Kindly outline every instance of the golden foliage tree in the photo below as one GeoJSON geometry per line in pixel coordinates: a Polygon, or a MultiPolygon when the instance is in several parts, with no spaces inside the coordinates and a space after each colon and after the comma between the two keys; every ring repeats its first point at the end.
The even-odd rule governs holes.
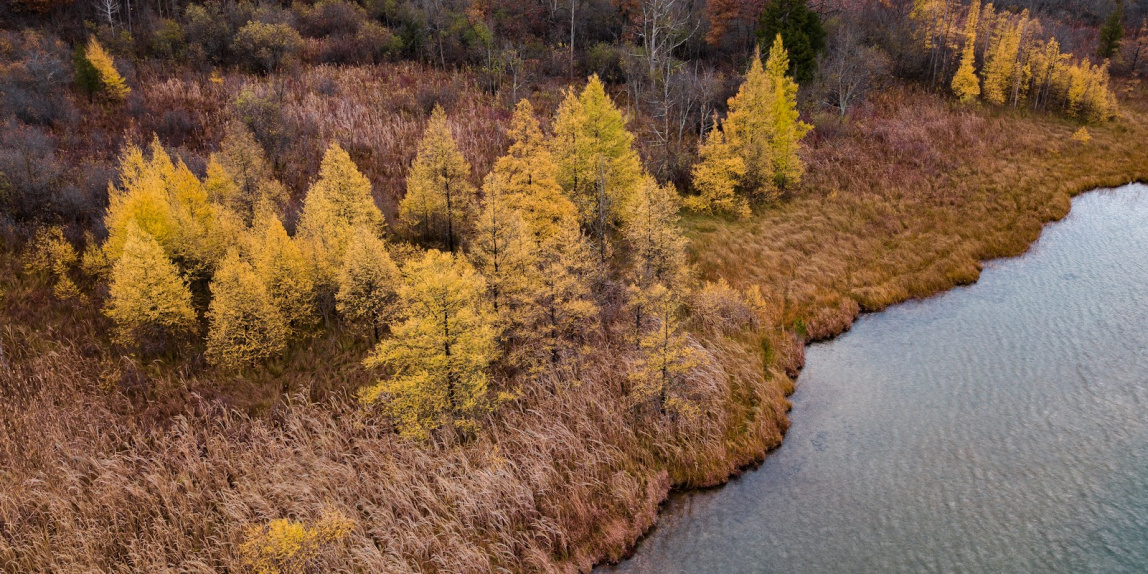
{"type": "Polygon", "coordinates": [[[319,178],[310,188],[305,199],[299,225],[299,236],[307,246],[307,252],[314,264],[316,288],[331,297],[337,289],[338,273],[342,265],[345,252],[355,228],[362,226],[380,232],[384,225],[384,218],[374,201],[369,180],[360,173],[350,156],[337,143],[333,143],[326,152],[320,166],[319,178]]]}
{"type": "Polygon", "coordinates": [[[585,239],[578,227],[558,228],[554,243],[539,250],[537,280],[531,282],[530,303],[524,326],[516,335],[522,340],[523,352],[528,355],[536,369],[546,365],[555,365],[568,358],[576,358],[582,346],[597,325],[598,307],[591,293],[591,284],[599,267],[595,262],[585,239]]]}
{"type": "Polygon", "coordinates": [[[579,95],[570,89],[558,110],[554,123],[550,149],[558,168],[558,180],[577,206],[583,225],[591,231],[598,243],[599,258],[604,260],[606,256],[606,237],[609,229],[618,219],[634,188],[644,178],[644,171],[633,145],[634,137],[626,128],[626,119],[606,93],[600,80],[594,74],[579,95]]]}
{"type": "Polygon", "coordinates": [[[423,258],[413,260],[404,267],[404,282],[399,291],[402,306],[408,315],[406,321],[392,329],[393,336],[380,342],[366,362],[369,367],[384,366],[391,370],[393,375],[364,390],[360,397],[368,404],[383,401],[401,433],[409,438],[425,439],[435,430],[447,424],[469,431],[476,428],[478,418],[492,409],[488,395],[488,368],[495,357],[495,332],[492,318],[485,305],[486,281],[462,258],[431,249],[423,258]]]}
{"type": "Polygon", "coordinates": [[[483,187],[498,185],[507,206],[519,212],[530,231],[535,243],[544,244],[558,234],[558,227],[578,226],[578,211],[558,183],[558,168],[547,146],[530,102],[524,99],[519,102],[512,117],[508,134],[511,144],[506,154],[497,160],[483,187]]]}
{"type": "Polygon", "coordinates": [[[211,363],[228,368],[240,368],[278,355],[285,347],[289,332],[287,324],[259,276],[251,265],[241,257],[237,250],[232,250],[220,265],[210,285],[212,297],[208,313],[210,324],[207,340],[207,358],[211,363]]]}
{"type": "Polygon", "coordinates": [[[773,124],[770,130],[771,156],[773,164],[773,182],[780,189],[786,189],[799,183],[805,171],[805,165],[798,155],[800,148],[800,142],[811,129],[810,125],[800,121],[797,106],[797,99],[798,84],[788,75],[789,63],[788,53],[783,44],[781,35],[777,34],[769,53],[765,68],[772,87],[773,97],[769,117],[773,124]]]}
{"type": "Polygon", "coordinates": [[[253,574],[307,574],[318,571],[325,553],[331,551],[349,535],[355,523],[338,510],[325,510],[317,522],[310,526],[302,522],[286,519],[276,519],[265,525],[252,526],[247,529],[245,539],[239,549],[243,564],[253,574]]]}
{"type": "Polygon", "coordinates": [[[630,247],[632,261],[628,274],[630,297],[630,308],[634,315],[634,333],[636,338],[640,338],[651,301],[651,288],[668,289],[678,295],[688,290],[689,274],[686,251],[687,241],[678,228],[680,198],[672,185],[659,185],[651,177],[639,187],[631,210],[623,228],[623,233],[630,247]]]}
{"type": "Polygon", "coordinates": [[[737,193],[739,182],[745,177],[746,169],[744,161],[726,141],[723,132],[716,128],[717,120],[715,115],[715,129],[711,129],[705,137],[699,149],[700,161],[692,167],[693,184],[699,194],[686,199],[685,204],[688,209],[700,212],[729,214],[743,219],[749,217],[751,213],[749,204],[745,197],[737,193]]]}
{"type": "Polygon", "coordinates": [[[488,290],[494,311],[499,318],[501,330],[516,328],[518,311],[523,305],[524,294],[534,275],[537,249],[532,236],[521,214],[509,206],[498,178],[491,174],[484,186],[484,201],[480,210],[471,243],[471,260],[487,281],[488,290]]]}
{"type": "Polygon", "coordinates": [[[978,17],[980,12],[980,5],[979,0],[973,0],[968,11],[966,19],[963,48],[960,63],[951,83],[951,88],[954,94],[963,103],[970,103],[976,100],[980,94],[980,85],[975,68],[975,49],[978,17]]]}
{"type": "Polygon", "coordinates": [[[291,329],[298,330],[311,326],[315,319],[315,307],[314,302],[315,290],[312,266],[299,245],[299,240],[290,237],[278,217],[269,209],[260,209],[255,217],[250,235],[249,246],[250,258],[254,269],[264,284],[270,297],[291,329]]]}
{"type": "Polygon", "coordinates": [[[470,182],[471,167],[459,149],[451,133],[443,107],[436,105],[419,144],[417,154],[407,179],[407,192],[400,205],[400,219],[413,231],[421,235],[424,239],[441,241],[452,254],[459,245],[459,239],[466,231],[471,221],[477,200],[475,187],[470,182]]]}
{"type": "Polygon", "coordinates": [[[750,67],[738,92],[728,102],[729,111],[721,126],[725,140],[742,160],[745,167],[745,173],[738,185],[741,192],[751,197],[770,199],[777,196],[778,191],[775,183],[772,139],[774,126],[772,118],[774,89],[769,76],[762,65],[759,50],[755,49],[750,67]]]}
{"type": "Polygon", "coordinates": [[[133,222],[129,222],[125,231],[122,251],[112,267],[108,300],[105,312],[116,324],[114,339],[124,346],[138,345],[147,350],[164,348],[193,331],[196,323],[196,315],[191,304],[191,293],[175,265],[168,259],[159,243],[144,230],[133,222]]]}
{"type": "Polygon", "coordinates": [[[659,282],[673,289],[685,288],[688,276],[686,247],[688,242],[678,227],[681,199],[672,184],[660,185],[652,177],[646,179],[638,188],[623,226],[623,234],[631,248],[630,253],[633,263],[631,275],[635,282],[644,285],[659,282]]]}
{"type": "Polygon", "coordinates": [[[31,272],[52,277],[54,295],[61,300],[76,298],[82,295],[71,276],[72,272],[79,261],[79,257],[73,245],[64,236],[62,227],[56,226],[40,228],[33,239],[31,249],[26,264],[26,269],[31,272]]]}
{"type": "Polygon", "coordinates": [[[109,186],[109,206],[104,220],[109,236],[103,247],[108,261],[113,262],[120,256],[129,224],[136,224],[163,247],[166,256],[177,264],[191,278],[205,278],[226,252],[227,246],[236,243],[241,225],[209,201],[206,189],[182,161],[174,162],[155,138],[149,148],[151,158],[145,158],[142,151],[134,146],[128,147],[122,156],[120,170],[121,187],[109,186]]]}
{"type": "Polygon", "coordinates": [[[117,102],[124,100],[131,91],[125,80],[115,67],[113,57],[104,50],[93,34],[89,39],[85,51],[85,57],[96,71],[98,75],[102,91],[109,100],[117,102]]]}
{"type": "Polygon", "coordinates": [[[345,254],[339,277],[339,289],[336,294],[337,310],[350,325],[361,325],[369,328],[375,339],[379,338],[379,326],[389,323],[396,310],[398,288],[401,282],[399,270],[391,258],[383,241],[369,228],[360,226],[355,229],[345,254]]]}
{"type": "Polygon", "coordinates": [[[703,354],[690,343],[682,325],[680,296],[660,284],[654,284],[647,293],[648,325],[639,340],[640,359],[630,374],[631,390],[631,399],[638,405],[653,403],[662,415],[670,413],[687,418],[698,416],[698,407],[689,397],[688,377],[702,364],[703,354]]]}
{"type": "Polygon", "coordinates": [[[274,178],[273,172],[263,149],[247,126],[240,122],[231,122],[220,144],[220,151],[210,155],[205,183],[210,198],[236,213],[246,223],[250,223],[259,207],[263,205],[280,215],[289,197],[286,188],[274,178]]]}

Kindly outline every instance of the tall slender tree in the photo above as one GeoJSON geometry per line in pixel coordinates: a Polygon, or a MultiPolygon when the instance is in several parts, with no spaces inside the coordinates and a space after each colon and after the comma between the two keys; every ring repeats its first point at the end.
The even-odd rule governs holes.
{"type": "Polygon", "coordinates": [[[608,252],[608,234],[616,222],[634,189],[645,174],[633,145],[634,137],[626,128],[626,119],[606,93],[602,82],[594,74],[580,94],[569,90],[554,120],[554,132],[551,142],[551,152],[558,167],[558,180],[578,208],[583,226],[589,230],[596,240],[599,258],[604,261],[608,252]]]}
{"type": "Polygon", "coordinates": [[[963,50],[960,63],[951,84],[952,91],[962,103],[970,103],[976,100],[980,94],[980,85],[975,68],[975,52],[977,25],[980,9],[979,0],[973,0],[968,11],[966,18],[963,50]]]}
{"type": "Polygon", "coordinates": [[[477,201],[476,190],[470,182],[471,167],[459,150],[450,130],[445,112],[441,106],[436,106],[426,127],[407,180],[407,192],[400,205],[400,219],[413,231],[427,240],[440,241],[451,254],[457,249],[472,220],[477,201]]]}

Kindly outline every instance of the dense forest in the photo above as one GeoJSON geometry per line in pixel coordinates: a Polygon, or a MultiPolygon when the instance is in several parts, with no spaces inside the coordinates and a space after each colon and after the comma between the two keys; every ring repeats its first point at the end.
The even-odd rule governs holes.
{"type": "Polygon", "coordinates": [[[669,488],[718,484],[780,442],[804,343],[846,330],[856,314],[977,278],[979,259],[1021,251],[1041,222],[1059,215],[1071,186],[1030,193],[1041,169],[1063,175],[1063,186],[1145,174],[1136,141],[1145,134],[1143,73],[1148,69],[1148,5],[1105,0],[987,3],[978,1],[630,0],[507,3],[460,0],[326,0],[294,3],[5,0],[0,9],[0,567],[5,571],[460,572],[579,571],[623,555],[652,521],[669,488]],[[1068,158],[1092,158],[1092,176],[1068,158]]]}

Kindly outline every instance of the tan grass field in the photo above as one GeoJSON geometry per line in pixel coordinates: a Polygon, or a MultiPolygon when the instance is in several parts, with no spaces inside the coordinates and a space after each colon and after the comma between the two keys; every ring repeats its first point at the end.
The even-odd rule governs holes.
{"type": "MultiPolygon", "coordinates": [[[[0,488],[0,570],[7,572],[242,572],[239,550],[247,526],[287,517],[310,522],[331,508],[355,520],[345,544],[327,549],[314,565],[321,572],[574,572],[623,556],[655,519],[658,506],[672,488],[719,484],[781,443],[793,378],[802,363],[803,343],[847,330],[857,314],[976,280],[981,260],[1023,253],[1046,222],[1066,215],[1071,194],[1148,177],[1148,89],[1135,85],[1127,91],[1119,121],[1090,128],[1091,142],[1072,141],[1077,123],[1048,116],[964,108],[931,94],[896,89],[883,94],[844,124],[819,120],[806,157],[810,168],[803,186],[744,223],[691,215],[685,220],[701,277],[761,290],[767,305],[759,314],[696,312],[692,325],[710,360],[694,380],[704,416],[690,425],[638,417],[624,404],[625,369],[616,363],[618,338],[604,332],[578,372],[557,373],[493,415],[473,443],[416,445],[399,438],[351,399],[351,391],[370,379],[359,364],[367,346],[326,334],[300,344],[284,359],[255,372],[223,376],[202,365],[160,361],[146,364],[120,356],[107,343],[107,321],[90,302],[56,302],[46,286],[26,280],[16,256],[6,252],[0,271],[0,488]]],[[[340,113],[319,131],[332,137],[363,138],[357,157],[381,144],[393,151],[419,129],[414,123],[372,135],[346,134],[360,112],[315,100],[291,109],[296,113],[327,104],[340,113]]],[[[461,124],[493,126],[503,119],[468,103],[461,124]]],[[[367,164],[375,183],[395,179],[385,162],[367,164]]],[[[491,145],[502,136],[477,134],[474,145],[491,145]]]]}

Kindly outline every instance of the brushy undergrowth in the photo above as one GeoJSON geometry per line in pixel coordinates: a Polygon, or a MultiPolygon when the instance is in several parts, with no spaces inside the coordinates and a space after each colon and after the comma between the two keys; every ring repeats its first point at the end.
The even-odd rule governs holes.
{"type": "MultiPolygon", "coordinates": [[[[693,301],[692,329],[710,359],[696,380],[703,416],[687,426],[636,413],[625,403],[625,370],[615,363],[620,336],[602,332],[578,372],[557,373],[494,414],[471,443],[418,445],[401,439],[356,403],[351,392],[370,378],[358,364],[366,348],[334,333],[300,343],[283,360],[241,375],[222,376],[200,364],[160,360],[145,364],[118,356],[107,342],[108,324],[89,301],[55,301],[49,285],[29,280],[14,253],[5,252],[0,262],[0,568],[12,572],[242,572],[245,532],[282,518],[312,525],[333,511],[352,520],[351,532],[315,566],[325,572],[587,571],[597,561],[619,559],[651,524],[669,488],[716,485],[778,444],[786,426],[787,394],[803,359],[802,343],[846,330],[858,313],[976,280],[981,259],[1022,253],[1045,222],[1065,215],[1071,193],[1148,177],[1148,97],[1135,86],[1119,121],[1091,128],[1092,141],[1073,141],[1076,124],[1050,117],[962,108],[929,94],[897,89],[882,95],[844,123],[819,122],[807,158],[810,169],[803,187],[743,223],[696,216],[687,219],[695,260],[710,285],[693,301]]],[[[307,123],[331,138],[392,138],[364,144],[365,148],[410,149],[419,124],[360,134],[354,105],[330,102],[307,123]]],[[[459,117],[497,135],[497,117],[453,111],[459,117]]],[[[376,188],[388,194],[388,166],[366,162],[376,188]]],[[[285,108],[300,118],[325,105],[317,97],[285,108]]],[[[474,154],[502,147],[491,136],[475,135],[474,154]]],[[[194,97],[188,89],[171,87],[171,98],[194,97]]],[[[339,75],[337,86],[353,71],[315,71],[339,75]]]]}

